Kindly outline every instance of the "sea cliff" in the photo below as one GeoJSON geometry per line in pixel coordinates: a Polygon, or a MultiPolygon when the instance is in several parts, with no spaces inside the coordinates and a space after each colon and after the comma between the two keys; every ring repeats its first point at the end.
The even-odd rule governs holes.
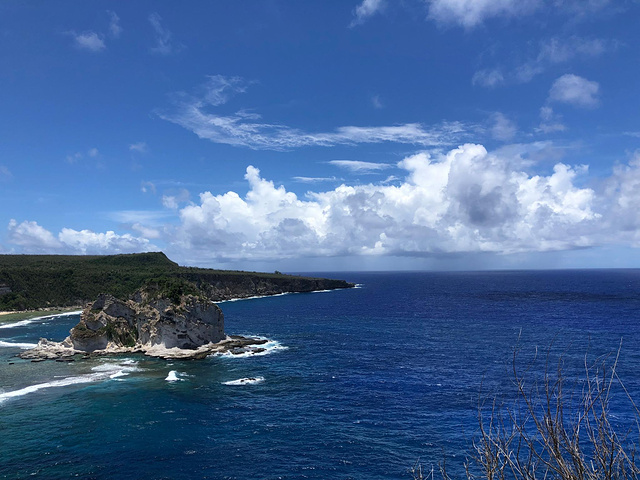
{"type": "Polygon", "coordinates": [[[139,353],[160,358],[203,358],[211,354],[228,352],[235,353],[261,352],[259,345],[266,343],[265,339],[224,335],[224,316],[221,309],[192,284],[187,282],[149,283],[125,301],[108,294],[101,294],[83,309],[79,323],[71,329],[69,336],[61,342],[53,342],[42,338],[37,347],[19,354],[22,358],[35,360],[54,359],[69,359],[76,355],[99,355],[129,353],[139,353]]]}

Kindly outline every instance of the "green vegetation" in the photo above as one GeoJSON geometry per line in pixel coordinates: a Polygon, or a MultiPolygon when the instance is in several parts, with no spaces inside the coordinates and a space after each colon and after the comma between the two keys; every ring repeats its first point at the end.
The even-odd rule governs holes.
{"type": "Polygon", "coordinates": [[[218,270],[190,267],[182,267],[168,259],[162,252],[106,256],[20,255],[0,255],[0,284],[3,288],[0,297],[0,311],[30,310],[39,308],[77,306],[93,300],[101,293],[108,293],[124,300],[144,285],[154,281],[159,284],[161,290],[174,298],[184,293],[191,293],[190,288],[196,288],[205,292],[209,298],[216,300],[235,297],[298,291],[308,291],[329,288],[345,288],[351,286],[348,282],[294,276],[277,273],[264,273],[218,270]],[[187,283],[178,280],[189,282],[195,286],[189,287],[187,283]]]}
{"type": "Polygon", "coordinates": [[[150,299],[166,298],[171,300],[175,305],[180,304],[181,296],[186,295],[201,296],[201,292],[193,283],[180,278],[176,278],[164,276],[161,277],[150,279],[145,282],[146,291],[153,294],[150,299]]]}

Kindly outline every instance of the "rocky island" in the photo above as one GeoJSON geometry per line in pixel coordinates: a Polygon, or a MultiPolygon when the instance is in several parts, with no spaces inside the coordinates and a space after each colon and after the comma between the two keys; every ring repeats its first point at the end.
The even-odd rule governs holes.
{"type": "Polygon", "coordinates": [[[82,312],[80,322],[72,328],[68,337],[60,343],[41,338],[36,348],[21,353],[20,358],[36,360],[57,359],[70,359],[77,354],[82,356],[133,353],[142,353],[146,355],[168,359],[200,359],[212,354],[228,352],[233,354],[262,352],[260,345],[267,343],[266,339],[224,335],[224,316],[222,310],[194,285],[187,282],[165,280],[148,284],[125,301],[108,294],[100,294],[94,302],[88,304],[82,312]]]}

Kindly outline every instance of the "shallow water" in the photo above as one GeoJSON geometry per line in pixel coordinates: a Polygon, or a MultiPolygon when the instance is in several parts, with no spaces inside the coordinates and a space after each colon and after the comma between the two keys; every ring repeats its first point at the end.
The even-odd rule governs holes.
{"type": "MultiPolygon", "coordinates": [[[[362,288],[315,294],[300,294],[223,303],[227,333],[261,335],[273,341],[269,355],[235,357],[219,356],[200,361],[167,361],[132,355],[68,363],[20,361],[13,356],[21,350],[6,344],[35,344],[40,336],[61,340],[78,320],[77,314],[0,327],[0,478],[128,478],[132,479],[191,478],[232,479],[362,478],[375,479],[410,478],[408,470],[419,459],[429,467],[446,457],[450,471],[459,473],[477,427],[477,400],[486,394],[507,392],[510,384],[506,374],[515,344],[519,344],[523,359],[531,358],[537,350],[542,358],[551,345],[553,356],[563,353],[568,374],[581,371],[587,350],[592,358],[616,351],[621,340],[620,374],[635,399],[640,389],[640,270],[604,271],[456,273],[341,273],[333,276],[362,284],[362,288]]],[[[625,421],[622,401],[613,404],[620,423],[625,421]]]]}

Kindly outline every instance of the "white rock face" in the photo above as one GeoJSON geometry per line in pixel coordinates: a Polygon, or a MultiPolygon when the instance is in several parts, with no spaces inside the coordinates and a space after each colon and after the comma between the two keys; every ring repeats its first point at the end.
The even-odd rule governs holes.
{"type": "Polygon", "coordinates": [[[144,349],[157,346],[166,348],[195,349],[211,343],[216,343],[224,339],[224,316],[219,307],[210,301],[190,295],[181,296],[179,305],[165,299],[154,299],[146,292],[140,292],[136,300],[123,301],[106,294],[100,295],[96,301],[86,307],[82,313],[80,323],[73,328],[69,337],[74,349],[79,351],[88,352],[110,348],[125,347],[144,349]]]}

